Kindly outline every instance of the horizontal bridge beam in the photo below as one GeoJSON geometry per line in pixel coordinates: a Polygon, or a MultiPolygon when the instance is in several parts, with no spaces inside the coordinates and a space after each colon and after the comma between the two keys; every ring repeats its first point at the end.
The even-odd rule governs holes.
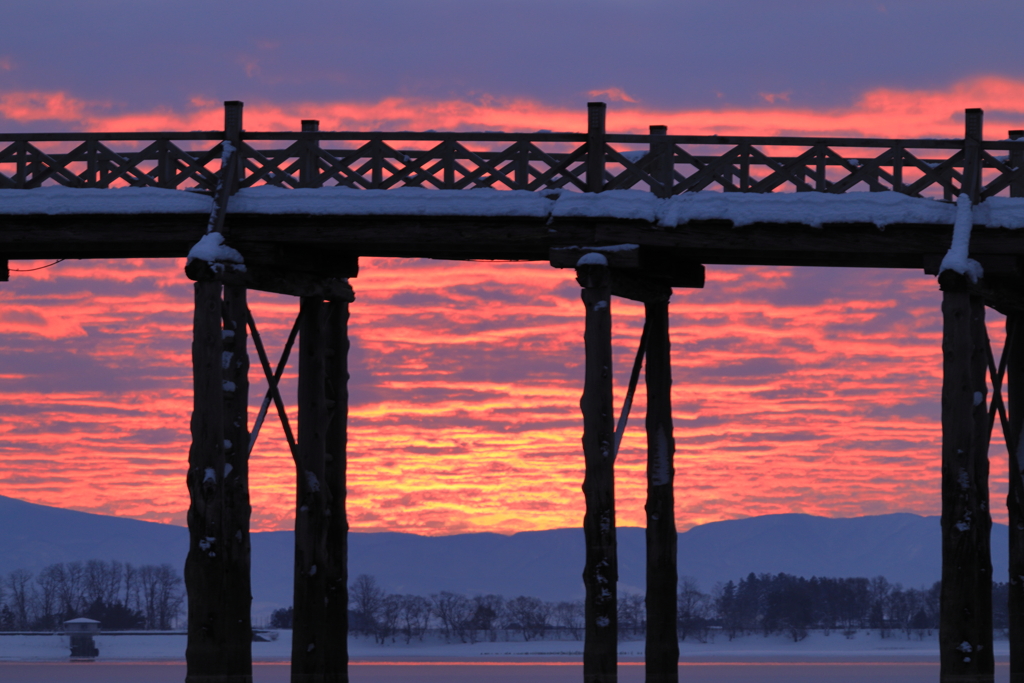
{"type": "MultiPolygon", "coordinates": [[[[953,227],[929,224],[888,225],[883,229],[870,224],[834,224],[818,227],[802,224],[757,224],[735,228],[729,221],[695,221],[670,229],[660,229],[643,221],[579,218],[353,216],[229,214],[230,244],[248,258],[250,254],[278,265],[295,260],[295,250],[328,250],[362,256],[456,259],[499,259],[548,261],[551,247],[592,246],[627,243],[686,250],[695,262],[708,264],[801,265],[910,268],[923,269],[927,259],[948,251],[953,227]]],[[[207,214],[182,214],[0,216],[0,257],[15,259],[76,258],[181,257],[205,234],[207,214]]],[[[977,227],[972,234],[972,254],[1024,255],[1024,231],[977,227]]]]}

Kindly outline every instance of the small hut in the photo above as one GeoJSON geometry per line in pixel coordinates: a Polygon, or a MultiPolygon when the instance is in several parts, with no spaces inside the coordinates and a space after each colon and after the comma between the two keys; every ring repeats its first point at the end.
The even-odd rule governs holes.
{"type": "Polygon", "coordinates": [[[77,618],[64,621],[64,629],[70,640],[70,651],[72,659],[92,659],[98,656],[99,652],[95,644],[94,636],[99,635],[101,622],[86,618],[77,618]]]}

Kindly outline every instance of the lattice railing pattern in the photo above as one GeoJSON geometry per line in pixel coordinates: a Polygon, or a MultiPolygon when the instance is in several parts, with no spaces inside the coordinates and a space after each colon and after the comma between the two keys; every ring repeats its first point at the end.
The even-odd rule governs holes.
{"type": "MultiPolygon", "coordinates": [[[[245,133],[240,137],[241,187],[268,184],[291,188],[339,185],[362,189],[385,189],[406,186],[446,189],[490,188],[537,191],[560,189],[584,191],[636,188],[664,196],[697,191],[749,192],[804,191],[839,193],[851,191],[896,191],[910,196],[952,199],[959,195],[964,184],[965,142],[961,140],[637,135],[607,135],[600,138],[580,133],[346,133],[333,132],[245,133]],[[591,183],[591,173],[600,173],[600,182],[591,183]]],[[[86,188],[133,186],[214,191],[220,170],[223,132],[0,135],[0,189],[29,188],[55,184],[86,188]]],[[[979,200],[1024,186],[1024,141],[982,141],[979,150],[979,200]]]]}

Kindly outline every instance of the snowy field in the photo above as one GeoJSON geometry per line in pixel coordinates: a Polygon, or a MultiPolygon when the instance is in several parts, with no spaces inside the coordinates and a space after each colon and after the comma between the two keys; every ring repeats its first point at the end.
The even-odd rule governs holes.
{"type": "MultiPolygon", "coordinates": [[[[738,683],[742,681],[860,683],[935,682],[938,677],[938,657],[936,636],[910,640],[900,637],[883,639],[861,631],[853,640],[835,632],[828,636],[816,632],[797,644],[780,637],[749,636],[730,641],[722,636],[707,645],[688,641],[681,644],[680,681],[699,683],[738,683]]],[[[473,683],[477,681],[559,683],[582,680],[582,644],[577,641],[506,642],[446,645],[438,642],[378,645],[369,638],[350,639],[351,679],[354,683],[473,683]]],[[[69,662],[66,640],[61,636],[0,636],[0,681],[7,683],[159,683],[184,680],[184,635],[177,635],[98,636],[99,658],[94,662],[69,662]]],[[[291,632],[281,631],[277,641],[253,644],[255,683],[287,682],[291,632]]],[[[631,683],[643,681],[643,642],[625,642],[620,645],[620,682],[631,683]]],[[[997,683],[1008,681],[1008,642],[996,640],[997,683]]]]}

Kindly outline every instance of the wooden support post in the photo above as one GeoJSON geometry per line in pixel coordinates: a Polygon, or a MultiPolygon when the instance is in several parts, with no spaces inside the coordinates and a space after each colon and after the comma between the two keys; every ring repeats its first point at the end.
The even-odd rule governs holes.
{"type": "Polygon", "coordinates": [[[1007,358],[1006,372],[1008,396],[1008,419],[1012,438],[1008,439],[1016,448],[1009,455],[1009,490],[1007,499],[1009,536],[1009,619],[1010,683],[1024,683],[1024,472],[1021,467],[1023,453],[1021,449],[1024,426],[1024,312],[1012,311],[1006,315],[1006,347],[1004,351],[1007,358]]]}
{"type": "Polygon", "coordinates": [[[587,192],[601,192],[604,186],[605,165],[606,109],[606,104],[602,102],[590,102],[588,106],[588,134],[587,171],[587,192]]]}
{"type": "Polygon", "coordinates": [[[617,679],[617,585],[618,575],[614,496],[614,410],[612,388],[611,311],[611,280],[606,258],[597,254],[588,254],[577,266],[577,280],[583,288],[582,297],[586,310],[585,337],[585,388],[580,402],[584,424],[583,445],[586,471],[583,486],[586,508],[584,523],[586,562],[583,578],[586,592],[585,608],[584,683],[615,683],[617,679]]]}
{"type": "MultiPolygon", "coordinates": [[[[248,358],[246,348],[247,305],[245,288],[216,280],[196,281],[193,348],[194,406],[191,425],[192,439],[187,480],[190,496],[188,519],[190,546],[185,565],[185,582],[188,598],[187,683],[252,683],[251,643],[252,639],[249,523],[251,512],[248,487],[248,358]]],[[[225,140],[237,145],[240,139],[242,102],[225,102],[225,140]]],[[[226,196],[237,183],[223,182],[212,226],[222,228],[226,196]]]]}
{"type": "Polygon", "coordinates": [[[297,462],[297,508],[295,528],[294,615],[291,683],[347,683],[348,592],[347,587],[346,446],[347,408],[348,298],[324,301],[322,297],[301,297],[302,317],[300,328],[298,457],[297,462]]]}
{"type": "Polygon", "coordinates": [[[194,338],[192,352],[194,376],[194,409],[187,481],[191,499],[188,520],[190,546],[185,566],[185,580],[188,596],[187,683],[252,683],[250,606],[251,608],[248,467],[246,315],[246,290],[212,281],[195,282],[194,338]]]}
{"type": "Polygon", "coordinates": [[[943,297],[943,356],[942,429],[942,581],[940,611],[940,680],[944,683],[991,683],[993,676],[990,536],[991,520],[988,504],[988,418],[985,398],[987,357],[984,342],[984,301],[968,294],[966,277],[947,270],[940,275],[943,297]]]}
{"type": "Polygon", "coordinates": [[[646,683],[677,683],[679,651],[677,629],[677,534],[674,516],[674,442],[671,403],[671,377],[668,300],[646,302],[647,346],[646,380],[648,401],[646,423],[648,446],[646,518],[647,579],[646,594],[647,629],[646,634],[646,683]]]}

